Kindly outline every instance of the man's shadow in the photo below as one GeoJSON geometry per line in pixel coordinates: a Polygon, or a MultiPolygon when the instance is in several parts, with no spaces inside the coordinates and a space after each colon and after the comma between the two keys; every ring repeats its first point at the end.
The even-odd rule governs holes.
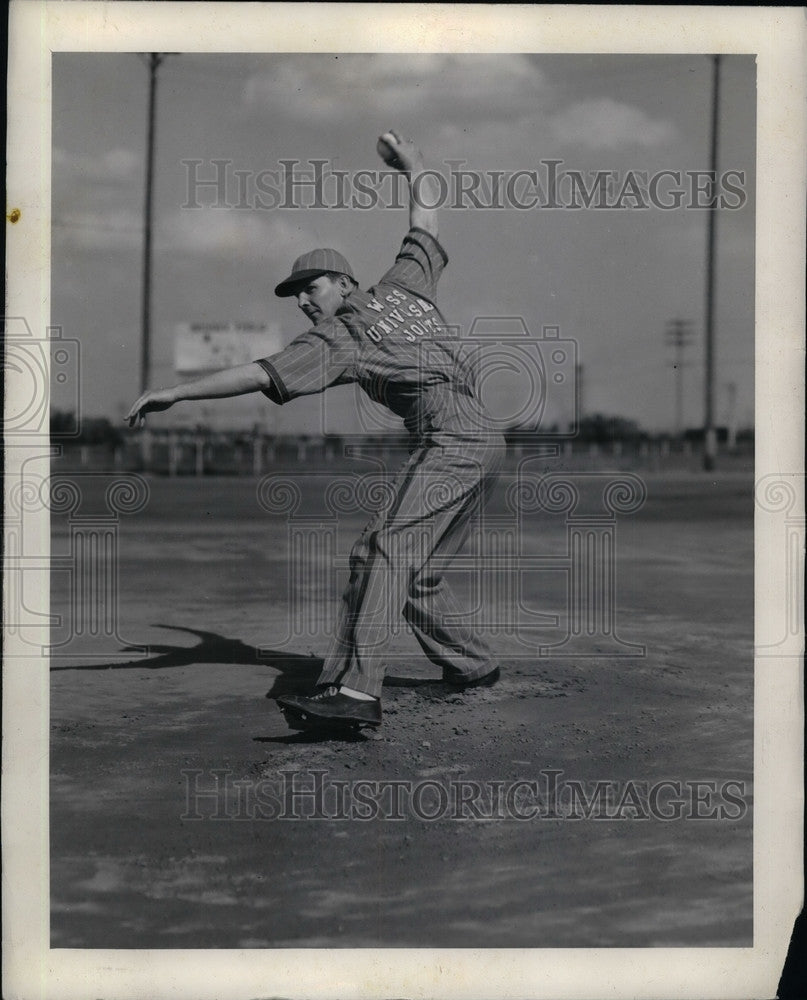
{"type": "MultiPolygon", "coordinates": [[[[180,632],[198,637],[199,642],[191,647],[162,644],[129,645],[122,648],[122,652],[146,649],[151,656],[146,659],[75,665],[51,665],[52,672],[70,670],[167,669],[208,663],[253,665],[259,663],[278,671],[265,697],[272,699],[289,694],[310,694],[322,670],[324,661],[321,657],[259,647],[209,631],[155,623],[154,627],[180,632]]],[[[416,687],[430,682],[420,679],[387,675],[384,681],[386,687],[416,687]]]]}
{"type": "Polygon", "coordinates": [[[262,664],[279,671],[266,697],[275,698],[284,694],[307,694],[312,689],[323,667],[322,657],[306,656],[283,650],[267,649],[247,644],[238,639],[233,639],[211,631],[155,623],[154,627],[185,633],[197,637],[200,641],[191,647],[163,644],[130,645],[123,647],[122,652],[146,649],[150,655],[145,659],[71,665],[52,665],[50,671],[140,669],[157,670],[211,663],[228,664],[262,664]]]}
{"type": "MultiPolygon", "coordinates": [[[[323,666],[322,658],[257,647],[210,631],[162,624],[152,626],[196,636],[200,641],[191,647],[163,644],[128,645],[122,648],[122,652],[147,650],[150,658],[78,665],[51,665],[51,671],[140,669],[161,670],[207,663],[252,665],[258,663],[278,671],[266,696],[272,700],[284,694],[307,694],[312,690],[323,666]]],[[[323,740],[323,734],[291,732],[277,737],[254,737],[255,742],[289,743],[315,743],[323,740]]]]}

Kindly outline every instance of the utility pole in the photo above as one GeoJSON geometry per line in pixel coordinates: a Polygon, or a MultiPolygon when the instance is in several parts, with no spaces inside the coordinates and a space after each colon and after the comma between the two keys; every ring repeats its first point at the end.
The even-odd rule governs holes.
{"type": "Polygon", "coordinates": [[[715,233],[717,217],[717,172],[719,127],[720,73],[720,55],[713,55],[712,60],[713,75],[711,127],[710,170],[713,181],[711,201],[708,210],[707,254],[706,265],[705,340],[705,402],[704,425],[704,469],[709,472],[715,468],[717,447],[714,413],[715,351],[714,342],[715,256],[715,233]]]}
{"type": "Polygon", "coordinates": [[[575,366],[575,402],[577,411],[575,415],[577,428],[579,429],[585,417],[584,382],[584,371],[582,363],[577,362],[575,366]]]}
{"type": "Polygon", "coordinates": [[[142,303],[141,307],[142,325],[140,372],[140,392],[146,391],[149,387],[151,360],[151,260],[153,217],[153,184],[155,141],[155,117],[157,78],[157,70],[168,53],[152,53],[147,54],[145,59],[149,74],[146,165],[144,211],[144,227],[142,281],[142,303]]]}
{"type": "Polygon", "coordinates": [[[727,424],[727,446],[730,452],[736,448],[737,434],[736,401],[737,393],[737,384],[734,382],[728,382],[726,386],[728,401],[726,426],[727,424]]]}
{"type": "Polygon", "coordinates": [[[690,344],[693,336],[692,323],[681,319],[675,319],[668,322],[665,332],[666,341],[675,348],[675,360],[673,365],[676,375],[675,436],[680,439],[684,435],[683,418],[683,370],[685,366],[684,351],[690,344]]]}

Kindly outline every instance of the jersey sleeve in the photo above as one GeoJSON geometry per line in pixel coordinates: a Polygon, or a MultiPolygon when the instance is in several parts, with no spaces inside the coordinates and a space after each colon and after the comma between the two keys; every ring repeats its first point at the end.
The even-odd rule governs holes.
{"type": "Polygon", "coordinates": [[[298,397],[321,392],[331,386],[355,381],[355,359],[351,338],[340,321],[332,321],[316,327],[299,336],[280,352],[256,361],[272,379],[272,386],[262,391],[275,402],[282,404],[298,397]]]}
{"type": "Polygon", "coordinates": [[[396,285],[430,301],[434,301],[438,281],[448,261],[447,254],[437,239],[426,231],[417,227],[412,227],[404,238],[401,248],[393,265],[380,280],[379,284],[387,283],[396,285]]]}

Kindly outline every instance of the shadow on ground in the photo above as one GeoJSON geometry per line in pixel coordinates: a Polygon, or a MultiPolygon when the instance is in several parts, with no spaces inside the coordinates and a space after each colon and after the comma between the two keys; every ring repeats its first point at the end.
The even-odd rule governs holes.
{"type": "MultiPolygon", "coordinates": [[[[266,696],[273,699],[286,694],[306,694],[314,688],[324,663],[321,657],[299,654],[251,645],[215,632],[186,627],[156,623],[151,627],[180,632],[198,637],[200,641],[193,647],[163,644],[132,644],[123,648],[122,652],[146,650],[150,658],[125,661],[53,666],[50,672],[67,671],[102,671],[128,669],[158,670],[206,664],[238,664],[249,665],[262,664],[279,672],[266,696]]],[[[427,678],[388,675],[384,681],[384,687],[426,687],[435,683],[427,678]]]]}

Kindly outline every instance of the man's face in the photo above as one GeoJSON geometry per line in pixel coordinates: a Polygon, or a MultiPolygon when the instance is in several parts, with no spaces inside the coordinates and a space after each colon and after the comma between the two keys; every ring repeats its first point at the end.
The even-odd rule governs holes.
{"type": "Polygon", "coordinates": [[[329,275],[321,275],[301,285],[296,292],[298,306],[315,325],[328,318],[333,317],[344,301],[343,285],[339,277],[335,278],[329,275]]]}

